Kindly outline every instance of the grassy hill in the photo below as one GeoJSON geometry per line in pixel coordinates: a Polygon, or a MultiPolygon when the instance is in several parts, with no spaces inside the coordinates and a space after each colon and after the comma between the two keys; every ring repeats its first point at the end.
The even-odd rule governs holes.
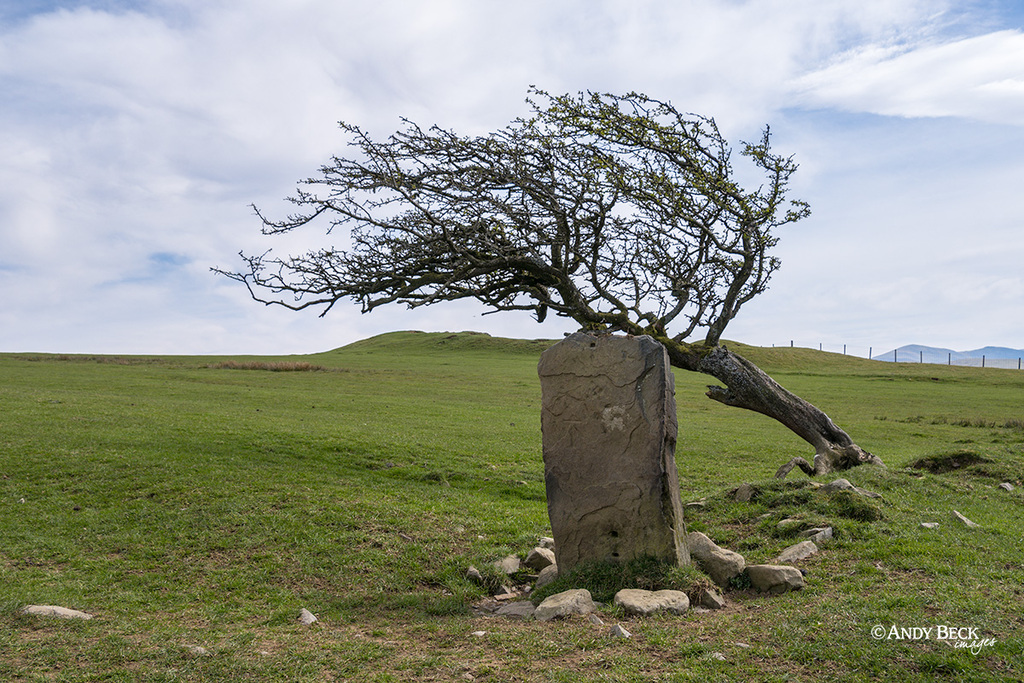
{"type": "Polygon", "coordinates": [[[680,434],[677,455],[683,500],[708,499],[705,508],[691,509],[688,524],[756,562],[767,561],[793,541],[775,528],[781,518],[796,514],[833,524],[838,536],[804,564],[808,586],[803,592],[768,598],[737,587],[725,612],[639,620],[606,611],[606,623],[623,623],[635,637],[617,641],[586,620],[546,624],[479,617],[469,607],[484,594],[462,577],[469,564],[483,567],[508,553],[524,553],[548,530],[540,449],[538,355],[552,342],[497,339],[487,335],[399,332],[307,357],[133,357],[0,354],[0,678],[7,680],[237,681],[580,680],[1018,680],[1023,676],[1024,532],[1024,373],[1006,370],[885,363],[803,349],[761,349],[730,343],[789,388],[822,408],[889,468],[860,468],[845,475],[856,484],[883,495],[873,522],[815,498],[799,472],[783,485],[771,480],[777,466],[807,449],[801,441],[769,419],[716,404],[702,396],[708,377],[676,373],[680,434]],[[971,651],[932,639],[873,639],[878,626],[900,628],[954,626],[996,641],[971,651]],[[90,621],[68,622],[19,614],[25,604],[61,604],[97,615],[90,621]],[[743,481],[762,492],[752,503],[733,503],[724,494],[743,481]],[[982,526],[969,530],[951,522],[953,508],[982,526]],[[321,618],[312,628],[294,621],[302,607],[321,618]],[[1012,493],[996,488],[1001,481],[1015,482],[1012,493]]]}

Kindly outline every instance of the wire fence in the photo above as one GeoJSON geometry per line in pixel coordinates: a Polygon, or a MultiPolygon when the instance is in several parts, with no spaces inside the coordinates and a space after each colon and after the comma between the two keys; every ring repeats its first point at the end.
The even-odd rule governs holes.
{"type": "MultiPolygon", "coordinates": [[[[868,347],[866,352],[862,349],[852,349],[845,345],[830,345],[819,343],[817,347],[819,351],[838,353],[884,362],[935,364],[954,366],[1009,369],[1024,370],[1024,351],[1012,358],[1004,355],[992,356],[987,354],[975,355],[931,349],[924,350],[916,349],[899,349],[875,354],[873,347],[868,347]]],[[[786,346],[795,347],[795,342],[791,341],[786,346]]]]}

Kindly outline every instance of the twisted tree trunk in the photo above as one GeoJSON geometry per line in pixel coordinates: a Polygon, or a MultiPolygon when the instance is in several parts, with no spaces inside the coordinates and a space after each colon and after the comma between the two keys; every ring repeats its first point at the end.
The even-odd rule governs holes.
{"type": "Polygon", "coordinates": [[[663,339],[672,364],[682,369],[710,375],[721,381],[726,386],[709,386],[707,396],[726,405],[752,410],[777,420],[811,445],[815,450],[813,465],[801,457],[795,457],[776,471],[776,478],[784,478],[794,467],[798,467],[810,476],[823,476],[834,471],[848,469],[865,463],[885,466],[881,459],[861,448],[820,409],[785,389],[754,364],[722,346],[710,348],[684,345],[663,339]]]}

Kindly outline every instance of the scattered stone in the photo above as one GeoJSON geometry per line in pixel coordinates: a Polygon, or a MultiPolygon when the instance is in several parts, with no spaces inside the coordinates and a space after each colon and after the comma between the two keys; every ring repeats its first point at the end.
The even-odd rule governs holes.
{"type": "Polygon", "coordinates": [[[979,525],[972,521],[967,518],[956,510],[952,510],[952,517],[966,526],[970,528],[979,528],[979,525]]]}
{"type": "Polygon", "coordinates": [[[550,565],[555,564],[555,555],[552,550],[541,547],[534,547],[528,554],[523,564],[532,569],[539,571],[550,565]]]}
{"type": "Polygon", "coordinates": [[[481,584],[484,583],[484,579],[481,573],[476,567],[471,565],[467,570],[465,576],[466,579],[477,584],[481,584]]]}
{"type": "Polygon", "coordinates": [[[726,587],[732,578],[742,573],[745,565],[745,560],[742,555],[719,547],[701,532],[691,532],[686,539],[690,550],[690,554],[704,572],[708,574],[715,583],[722,587],[726,587]]]}
{"type": "Polygon", "coordinates": [[[718,592],[708,589],[701,589],[699,596],[698,603],[701,607],[712,610],[723,609],[726,605],[726,601],[718,592]]]}
{"type": "Polygon", "coordinates": [[[496,615],[512,618],[528,618],[534,615],[535,607],[531,601],[528,600],[524,601],[517,601],[503,606],[497,610],[496,615]]]}
{"type": "Polygon", "coordinates": [[[1013,491],[1014,487],[1010,482],[1003,482],[998,485],[998,488],[1002,489],[1008,492],[1013,491]]]}
{"type": "Polygon", "coordinates": [[[588,614],[588,619],[590,623],[598,626],[602,626],[606,623],[595,613],[588,614]]]}
{"type": "Polygon", "coordinates": [[[818,552],[818,548],[813,541],[808,540],[796,544],[785,549],[778,557],[775,561],[776,564],[786,564],[796,562],[806,558],[818,552]]]}
{"type": "Polygon", "coordinates": [[[534,616],[538,621],[549,621],[554,619],[563,618],[576,614],[584,615],[595,611],[596,607],[588,590],[584,589],[573,589],[549,596],[535,609],[534,616]]]}
{"type": "Polygon", "coordinates": [[[540,537],[538,545],[539,547],[551,550],[555,550],[555,542],[553,538],[549,537],[540,537]]]}
{"type": "Polygon", "coordinates": [[[611,637],[619,639],[626,639],[630,638],[632,634],[624,627],[620,624],[617,624],[611,628],[610,633],[611,637]]]}
{"type": "Polygon", "coordinates": [[[299,614],[298,619],[302,624],[306,625],[310,625],[318,621],[317,617],[307,610],[308,609],[302,608],[299,614]]]}
{"type": "Polygon", "coordinates": [[[80,611],[58,606],[44,605],[28,605],[21,609],[22,613],[40,616],[50,616],[65,619],[77,619],[88,620],[93,618],[93,615],[80,611]]]}
{"type": "Polygon", "coordinates": [[[493,615],[501,605],[499,603],[491,599],[484,599],[470,606],[475,616],[488,615],[493,615]]]}
{"type": "Polygon", "coordinates": [[[792,517],[781,520],[777,525],[778,530],[783,533],[787,533],[792,529],[803,524],[803,519],[796,517],[792,517]]]}
{"type": "Polygon", "coordinates": [[[625,562],[645,555],[680,565],[689,564],[674,452],[677,432],[674,380],[666,349],[650,336],[595,335],[577,332],[543,352],[538,367],[542,390],[542,425],[547,503],[560,571],[569,573],[577,563],[588,561],[625,562]]]}
{"type": "Polygon", "coordinates": [[[495,562],[494,565],[498,570],[508,575],[511,575],[519,571],[520,567],[520,561],[518,557],[514,555],[509,555],[503,559],[495,562]]]}
{"type": "Polygon", "coordinates": [[[475,631],[470,633],[470,635],[478,638],[482,637],[486,635],[486,631],[475,631]]]}
{"type": "Polygon", "coordinates": [[[534,587],[535,590],[543,587],[553,582],[558,577],[558,568],[556,564],[551,564],[541,570],[536,580],[534,587]]]}
{"type": "Polygon", "coordinates": [[[819,543],[833,538],[833,531],[832,527],[818,527],[799,532],[798,537],[807,539],[816,543],[819,543]]]}
{"type": "Polygon", "coordinates": [[[768,592],[774,594],[783,593],[792,590],[798,590],[804,587],[803,576],[799,569],[791,566],[781,565],[751,565],[746,567],[746,572],[753,586],[761,592],[768,592]]]}
{"type": "Polygon", "coordinates": [[[935,529],[939,527],[939,523],[935,522],[921,522],[920,526],[927,529],[935,529]]]}
{"type": "Polygon", "coordinates": [[[742,483],[733,493],[733,497],[736,502],[750,502],[756,493],[756,489],[751,485],[747,483],[742,483]]]}
{"type": "Polygon", "coordinates": [[[734,642],[734,645],[740,648],[744,649],[748,649],[751,647],[749,644],[742,642],[737,642],[734,642]]]}
{"type": "Polygon", "coordinates": [[[696,501],[692,501],[685,504],[684,508],[702,508],[706,507],[706,499],[701,499],[696,501]]]}
{"type": "Polygon", "coordinates": [[[191,654],[195,656],[208,656],[209,652],[204,647],[196,645],[189,645],[184,648],[191,654]]]}
{"type": "Polygon", "coordinates": [[[628,614],[639,616],[647,616],[664,610],[677,615],[685,614],[689,607],[689,600],[686,594],[680,591],[668,590],[651,591],[640,589],[622,589],[615,594],[614,604],[620,607],[628,614]]]}
{"type": "Polygon", "coordinates": [[[519,596],[519,593],[507,586],[501,584],[497,589],[492,597],[496,600],[505,601],[513,599],[519,596]]]}
{"type": "Polygon", "coordinates": [[[725,655],[719,652],[713,652],[708,655],[708,659],[718,661],[726,661],[725,655]]]}
{"type": "Polygon", "coordinates": [[[862,496],[872,498],[881,499],[881,495],[853,485],[849,481],[844,478],[840,478],[824,486],[820,489],[822,492],[829,493],[840,491],[852,491],[862,496]]]}

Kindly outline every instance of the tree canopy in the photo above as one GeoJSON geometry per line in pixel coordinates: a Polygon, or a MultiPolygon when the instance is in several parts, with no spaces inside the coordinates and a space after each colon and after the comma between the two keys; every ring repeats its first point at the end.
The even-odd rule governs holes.
{"type": "Polygon", "coordinates": [[[780,261],[769,253],[777,241],[774,229],[809,215],[807,203],[787,199],[788,181],[797,167],[791,158],[771,153],[768,128],[757,143],[743,143],[739,153],[763,174],[763,185],[745,191],[734,178],[732,150],[711,118],[679,112],[672,104],[635,93],[622,96],[592,93],[556,96],[533,89],[530,116],[485,136],[465,137],[435,126],[425,129],[413,122],[380,143],[356,125],[341,123],[358,154],[334,158],[289,199],[299,211],[281,221],[261,217],[266,235],[288,232],[325,218],[328,230],[349,242],[283,258],[242,255],[248,267],[242,272],[219,272],[246,283],[257,300],[297,309],[320,306],[324,314],[342,299],[354,299],[365,312],[390,302],[418,306],[472,297],[496,311],[529,310],[541,321],[550,312],[577,320],[585,328],[647,333],[684,342],[700,330],[713,346],[741,307],[764,290],[780,261]]]}

